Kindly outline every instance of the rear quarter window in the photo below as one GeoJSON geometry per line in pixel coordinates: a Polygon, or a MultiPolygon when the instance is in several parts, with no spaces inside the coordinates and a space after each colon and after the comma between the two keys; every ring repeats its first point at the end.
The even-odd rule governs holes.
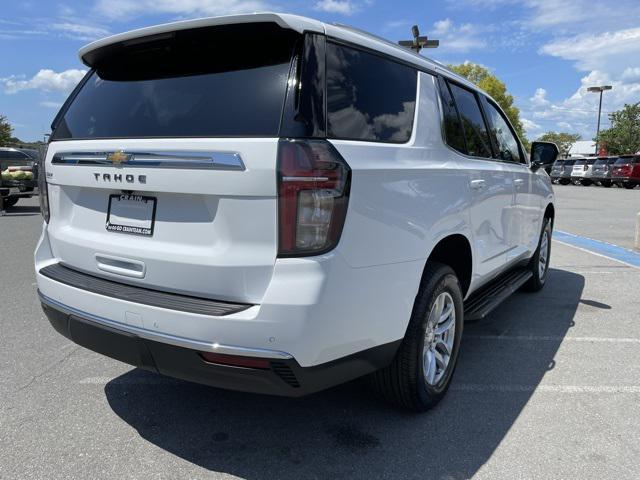
{"type": "Polygon", "coordinates": [[[395,143],[405,143],[409,141],[412,132],[415,110],[417,86],[417,71],[412,68],[364,51],[328,42],[326,46],[327,116],[328,135],[333,138],[395,143]]]}

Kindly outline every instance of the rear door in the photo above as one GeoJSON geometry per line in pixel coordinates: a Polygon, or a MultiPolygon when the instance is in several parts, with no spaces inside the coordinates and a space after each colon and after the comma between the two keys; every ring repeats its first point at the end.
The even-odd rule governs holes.
{"type": "MultiPolygon", "coordinates": [[[[483,106],[490,126],[490,135],[494,146],[495,158],[504,163],[505,167],[513,177],[514,193],[512,214],[510,215],[509,234],[509,243],[510,249],[507,255],[508,262],[518,259],[524,255],[528,255],[536,246],[540,231],[542,214],[540,198],[536,193],[537,189],[535,183],[544,181],[532,173],[524,152],[513,128],[504,114],[498,106],[484,96],[483,106]]],[[[538,174],[543,175],[542,171],[538,174]]]]}
{"type": "Polygon", "coordinates": [[[269,282],[277,254],[276,161],[279,131],[293,51],[300,35],[271,23],[211,27],[178,32],[158,38],[115,47],[100,58],[59,118],[46,156],[46,171],[52,216],[48,228],[52,251],[62,264],[82,271],[156,289],[232,301],[259,303],[269,282]]]}
{"type": "Polygon", "coordinates": [[[460,85],[446,81],[441,81],[444,109],[458,115],[462,129],[452,128],[452,122],[445,112],[445,134],[449,145],[463,153],[458,160],[459,166],[467,172],[469,188],[472,194],[472,203],[469,210],[476,258],[475,271],[484,281],[503,269],[512,243],[514,206],[513,201],[514,194],[513,177],[507,166],[503,162],[495,161],[487,128],[476,93],[460,85]],[[457,129],[462,133],[462,138],[454,133],[457,129]]]}

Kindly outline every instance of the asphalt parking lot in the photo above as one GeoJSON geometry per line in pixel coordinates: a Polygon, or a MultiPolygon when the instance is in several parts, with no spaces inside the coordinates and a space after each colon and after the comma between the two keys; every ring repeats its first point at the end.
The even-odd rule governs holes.
{"type": "MultiPolygon", "coordinates": [[[[542,293],[514,295],[485,321],[466,325],[458,368],[448,398],[429,414],[415,415],[398,411],[374,399],[359,381],[302,399],[287,399],[223,391],[152,375],[75,346],[50,328],[37,302],[31,256],[42,224],[34,200],[22,202],[0,221],[1,270],[0,283],[0,478],[243,478],[247,479],[358,478],[417,478],[448,479],[469,478],[640,478],[640,269],[557,242],[553,244],[551,277],[542,293]]],[[[635,214],[640,208],[640,191],[587,187],[557,186],[557,229],[632,248],[635,214]]]]}

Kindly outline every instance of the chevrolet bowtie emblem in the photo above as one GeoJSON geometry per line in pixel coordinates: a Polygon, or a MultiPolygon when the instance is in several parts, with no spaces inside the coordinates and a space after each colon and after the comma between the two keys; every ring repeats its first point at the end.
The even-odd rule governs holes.
{"type": "Polygon", "coordinates": [[[131,155],[126,153],[121,150],[110,153],[106,155],[106,160],[116,165],[122,164],[124,162],[130,159],[131,155]]]}

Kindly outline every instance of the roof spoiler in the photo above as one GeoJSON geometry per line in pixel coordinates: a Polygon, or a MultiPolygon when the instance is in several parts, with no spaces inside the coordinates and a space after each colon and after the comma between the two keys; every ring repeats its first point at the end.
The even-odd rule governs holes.
{"type": "Polygon", "coordinates": [[[277,24],[281,27],[293,30],[302,33],[306,31],[324,33],[324,23],[296,15],[267,13],[254,13],[248,14],[213,17],[175,22],[148,27],[118,34],[95,41],[81,48],[78,53],[80,60],[89,67],[93,68],[102,56],[102,53],[119,44],[123,46],[138,43],[144,43],[158,39],[170,38],[174,32],[179,31],[221,25],[243,24],[250,23],[265,23],[272,22],[277,24]]]}

